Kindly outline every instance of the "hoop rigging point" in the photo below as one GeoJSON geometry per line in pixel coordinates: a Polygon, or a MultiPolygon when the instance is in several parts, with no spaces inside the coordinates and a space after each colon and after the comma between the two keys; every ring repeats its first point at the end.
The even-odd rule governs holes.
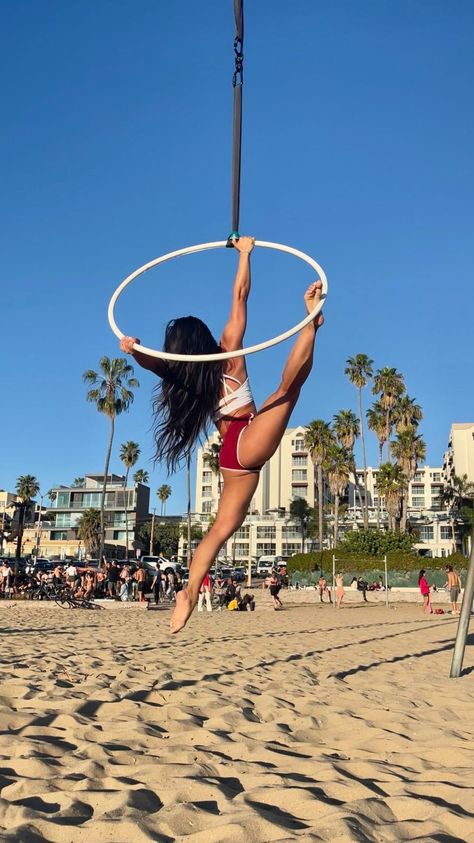
{"type": "MultiPolygon", "coordinates": [[[[164,352],[149,348],[140,344],[135,344],[134,349],[150,356],[161,359],[185,362],[209,362],[230,359],[254,353],[276,345],[297,333],[314,319],[322,308],[328,291],[327,277],[323,269],[314,259],[297,249],[284,245],[266,241],[256,241],[255,246],[261,248],[269,248],[290,254],[302,260],[313,268],[317,273],[322,283],[322,297],[314,309],[302,320],[290,329],[275,337],[255,345],[233,351],[199,355],[189,355],[164,352]]],[[[185,255],[227,246],[227,241],[223,240],[196,245],[171,252],[149,262],[136,270],[121,282],[112,296],[108,308],[108,321],[113,332],[120,340],[125,336],[118,327],[115,320],[114,310],[117,300],[128,285],[145,272],[160,264],[185,255]]]]}

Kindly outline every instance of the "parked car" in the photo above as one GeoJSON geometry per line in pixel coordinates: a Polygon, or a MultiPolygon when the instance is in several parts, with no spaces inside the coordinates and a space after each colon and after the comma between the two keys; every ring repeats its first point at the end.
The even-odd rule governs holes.
{"type": "Polygon", "coordinates": [[[143,556],[137,561],[137,565],[142,562],[150,573],[154,573],[158,567],[164,573],[181,571],[181,567],[177,562],[173,562],[161,556],[150,556],[143,556]]]}
{"type": "Polygon", "coordinates": [[[231,577],[237,582],[242,582],[246,579],[247,573],[246,569],[242,566],[237,566],[232,569],[231,577]]]}
{"type": "Polygon", "coordinates": [[[257,574],[261,576],[266,576],[271,573],[273,569],[275,569],[282,560],[281,556],[271,555],[264,555],[259,558],[257,565],[257,574]]]}

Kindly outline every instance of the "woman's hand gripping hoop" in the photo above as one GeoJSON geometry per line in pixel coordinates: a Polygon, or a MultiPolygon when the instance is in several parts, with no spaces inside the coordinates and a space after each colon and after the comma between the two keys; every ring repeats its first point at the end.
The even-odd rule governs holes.
{"type": "MultiPolygon", "coordinates": [[[[327,295],[328,287],[327,279],[323,269],[314,259],[302,252],[291,247],[271,242],[256,240],[256,247],[273,249],[291,254],[309,264],[317,273],[322,283],[322,295],[314,309],[300,322],[292,328],[273,338],[249,347],[227,352],[199,355],[191,355],[167,353],[136,344],[132,345],[134,349],[153,357],[168,360],[187,362],[207,362],[234,358],[254,353],[278,344],[296,334],[314,319],[320,311],[327,295]]],[[[125,335],[120,330],[115,322],[114,313],[115,304],[125,288],[141,275],[150,269],[177,257],[217,248],[226,248],[226,241],[217,241],[184,248],[167,254],[144,265],[128,276],[117,288],[110,301],[108,309],[108,320],[113,332],[121,341],[125,335]]]]}

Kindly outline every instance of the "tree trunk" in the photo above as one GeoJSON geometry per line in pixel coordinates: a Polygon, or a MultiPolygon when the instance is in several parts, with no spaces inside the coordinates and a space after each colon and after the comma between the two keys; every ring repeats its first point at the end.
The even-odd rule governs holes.
{"type": "Polygon", "coordinates": [[[323,517],[323,476],[322,465],[318,463],[317,470],[318,500],[318,518],[319,540],[319,548],[321,552],[323,549],[323,536],[324,532],[323,517]]]}
{"type": "Polygon", "coordinates": [[[334,511],[334,533],[333,546],[335,550],[337,548],[338,532],[338,526],[339,504],[339,494],[335,494],[334,511]]]}
{"type": "MultiPolygon", "coordinates": [[[[377,494],[377,530],[380,530],[380,517],[381,511],[380,500],[381,496],[379,492],[377,494]]],[[[379,469],[381,465],[383,458],[383,443],[379,440],[378,444],[379,452],[379,469]]]]}
{"type": "Polygon", "coordinates": [[[101,499],[100,539],[99,562],[100,567],[102,568],[105,542],[105,499],[108,473],[114,433],[115,421],[114,417],[110,417],[111,428],[104,470],[104,476],[101,499]]]}
{"type": "Polygon", "coordinates": [[[387,439],[386,443],[387,449],[387,462],[391,462],[391,458],[390,437],[391,433],[390,414],[390,409],[387,409],[386,418],[387,439]]]}
{"type": "Polygon", "coordinates": [[[125,515],[126,537],[126,549],[125,558],[128,562],[129,550],[129,541],[128,518],[128,511],[127,490],[129,471],[130,470],[127,466],[125,481],[124,492],[124,503],[125,515]]]}
{"type": "Polygon", "coordinates": [[[362,408],[362,390],[360,386],[358,389],[359,417],[362,450],[363,464],[364,490],[364,506],[363,511],[364,525],[364,529],[368,530],[368,507],[367,484],[367,466],[365,442],[362,408]]]}
{"type": "Polygon", "coordinates": [[[400,532],[404,533],[406,532],[407,514],[407,494],[405,491],[401,500],[401,513],[400,528],[400,532]]]}
{"type": "Polygon", "coordinates": [[[16,577],[19,571],[19,562],[21,558],[22,542],[24,531],[24,522],[26,505],[23,501],[20,503],[19,510],[18,535],[17,540],[14,571],[16,577]]]}

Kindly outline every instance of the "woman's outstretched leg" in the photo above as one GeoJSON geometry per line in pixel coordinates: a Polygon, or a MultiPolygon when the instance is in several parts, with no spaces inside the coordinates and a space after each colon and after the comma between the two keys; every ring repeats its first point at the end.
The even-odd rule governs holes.
{"type": "MultiPolygon", "coordinates": [[[[263,464],[274,454],[283,436],[303,385],[312,370],[315,337],[317,330],[325,321],[321,313],[300,332],[284,367],[280,384],[277,389],[264,403],[251,423],[242,433],[239,444],[239,459],[242,465],[250,467],[263,464]]],[[[311,312],[322,295],[322,284],[319,280],[308,288],[304,297],[307,312],[311,312]]]]}
{"type": "Polygon", "coordinates": [[[245,518],[253,495],[258,485],[259,476],[256,472],[236,476],[224,470],[224,486],[215,523],[201,541],[193,556],[190,568],[188,586],[176,595],[176,607],[171,615],[171,633],[177,633],[184,627],[198,601],[199,589],[204,577],[211,567],[221,547],[243,522],[245,518]]]}

